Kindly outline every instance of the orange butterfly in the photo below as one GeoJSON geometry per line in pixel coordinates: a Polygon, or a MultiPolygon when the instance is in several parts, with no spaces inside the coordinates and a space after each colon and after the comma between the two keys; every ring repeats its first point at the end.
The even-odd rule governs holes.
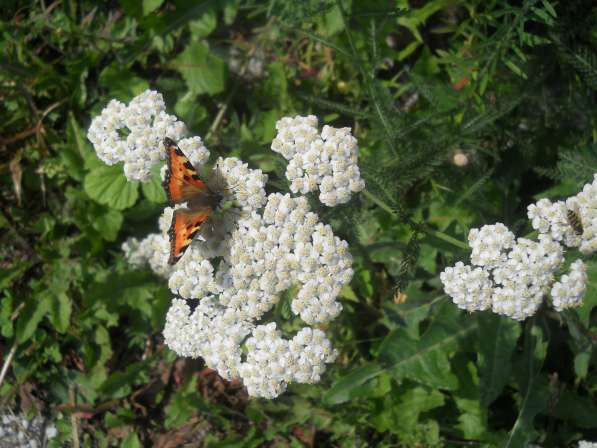
{"type": "Polygon", "coordinates": [[[163,183],[170,205],[173,206],[180,203],[187,202],[187,208],[179,208],[174,211],[171,225],[168,231],[171,245],[169,264],[175,264],[184,253],[191,243],[195,235],[200,229],[202,225],[210,216],[220,203],[222,199],[222,195],[212,190],[198,175],[196,170],[175,142],[169,138],[165,138],[164,143],[167,153],[167,165],[168,169],[163,183]]]}

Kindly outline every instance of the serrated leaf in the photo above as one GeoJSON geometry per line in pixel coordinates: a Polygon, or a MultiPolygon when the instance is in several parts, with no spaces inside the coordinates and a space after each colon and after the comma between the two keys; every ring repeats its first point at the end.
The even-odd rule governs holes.
{"type": "Polygon", "coordinates": [[[86,175],[84,181],[84,190],[93,200],[117,210],[123,210],[133,205],[136,201],[138,197],[138,183],[128,181],[122,172],[121,165],[115,165],[113,166],[102,166],[94,170],[86,175]]]}
{"type": "Polygon", "coordinates": [[[209,48],[204,44],[200,42],[193,42],[188,44],[184,51],[180,53],[173,63],[174,68],[180,72],[186,83],[190,91],[196,94],[201,94],[205,93],[213,95],[223,91],[225,87],[226,73],[226,63],[220,58],[211,54],[209,48]]]}
{"type": "Polygon", "coordinates": [[[405,329],[399,328],[391,332],[384,340],[380,348],[380,361],[393,375],[398,380],[405,378],[435,387],[451,390],[455,389],[458,384],[457,378],[450,370],[449,356],[457,350],[459,340],[468,336],[478,328],[475,319],[457,319],[448,314],[439,319],[434,320],[426,332],[421,336],[420,340],[413,339],[405,329]]]}
{"type": "Polygon", "coordinates": [[[170,428],[178,426],[187,421],[192,415],[201,410],[209,412],[210,408],[206,404],[202,396],[197,391],[196,381],[197,377],[194,377],[174,393],[165,409],[166,418],[165,423],[166,428],[170,428]]]}
{"type": "Polygon", "coordinates": [[[147,368],[149,362],[145,361],[130,364],[125,371],[117,371],[110,375],[100,388],[101,393],[111,398],[122,398],[130,393],[134,385],[147,381],[148,377],[147,368]]]}
{"type": "Polygon", "coordinates": [[[380,375],[384,370],[382,366],[376,363],[372,363],[359,367],[348,374],[342,377],[334,383],[332,387],[324,394],[323,399],[324,403],[328,405],[334,405],[343,403],[351,399],[353,391],[368,381],[380,375]]]}
{"type": "Polygon", "coordinates": [[[520,326],[515,320],[489,313],[478,314],[479,330],[478,340],[479,344],[479,367],[481,402],[484,406],[488,406],[497,398],[508,381],[510,375],[512,358],[520,332],[520,326]]]}

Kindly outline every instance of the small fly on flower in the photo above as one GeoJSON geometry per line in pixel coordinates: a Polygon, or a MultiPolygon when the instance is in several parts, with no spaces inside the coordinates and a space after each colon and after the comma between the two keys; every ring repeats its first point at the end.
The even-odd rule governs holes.
{"type": "Polygon", "coordinates": [[[568,223],[577,235],[581,236],[585,232],[582,224],[582,220],[579,214],[575,211],[571,209],[568,209],[566,215],[568,223]]]}

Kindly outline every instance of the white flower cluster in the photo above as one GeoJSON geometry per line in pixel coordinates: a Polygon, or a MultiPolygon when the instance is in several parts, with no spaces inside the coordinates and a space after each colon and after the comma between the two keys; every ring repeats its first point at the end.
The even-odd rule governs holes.
{"type": "Polygon", "coordinates": [[[310,211],[306,198],[273,193],[269,195],[262,215],[254,211],[239,218],[224,245],[214,252],[205,248],[207,242],[195,241],[177,264],[169,280],[171,290],[186,299],[202,299],[193,312],[183,299],[176,300],[169,312],[164,332],[166,343],[181,356],[204,357],[207,364],[228,378],[241,376],[251,395],[271,398],[284,391],[289,382],[314,383],[335,355],[323,332],[306,327],[289,341],[282,338],[274,325],[255,325],[279,300],[283,292],[298,285],[298,292],[291,302],[291,310],[309,325],[328,322],[339,314],[342,307],[336,299],[341,289],[352,277],[352,259],[347,249],[347,243],[334,236],[330,227],[319,222],[318,216],[310,211]],[[242,345],[246,336],[246,360],[242,361],[242,345]],[[214,262],[216,258],[220,260],[216,270],[214,262]]]}
{"type": "Polygon", "coordinates": [[[579,441],[578,446],[578,448],[597,448],[597,442],[585,441],[579,441]]]}
{"type": "MultiPolygon", "coordinates": [[[[168,346],[181,356],[202,357],[208,366],[215,369],[225,378],[242,378],[251,396],[272,398],[283,392],[290,382],[311,383],[318,382],[327,365],[338,356],[323,331],[306,326],[291,338],[284,338],[275,323],[264,322],[263,318],[280,300],[283,294],[290,296],[290,310],[308,325],[326,324],[341,312],[342,307],[337,299],[342,288],[353,277],[352,260],[347,243],[335,236],[330,226],[322,223],[310,209],[306,198],[265,192],[267,176],[234,158],[219,158],[208,182],[211,189],[222,195],[221,205],[204,224],[184,254],[174,266],[169,265],[170,242],[168,232],[175,208],[167,206],[160,220],[160,231],[141,240],[131,238],[122,245],[126,258],[137,267],[147,263],[155,273],[168,279],[169,288],[177,295],[167,314],[164,336],[168,346]]],[[[146,91],[126,105],[114,99],[92,123],[87,134],[99,157],[109,165],[123,161],[125,174],[129,180],[147,180],[152,166],[165,158],[164,137],[173,139],[195,167],[204,164],[210,156],[200,137],[183,139],[186,127],[173,116],[167,114],[162,96],[158,92],[146,91]]],[[[352,194],[365,188],[357,165],[358,145],[349,128],[336,129],[326,125],[319,134],[316,117],[283,118],[277,125],[279,133],[271,148],[281,153],[290,161],[287,172],[293,193],[319,190],[321,202],[329,206],[347,202],[352,194]]]]}
{"type": "Polygon", "coordinates": [[[201,356],[208,366],[217,370],[220,375],[227,379],[241,377],[251,396],[267,398],[274,398],[285,391],[289,382],[312,383],[320,381],[320,376],[325,370],[325,364],[333,362],[337,355],[323,331],[306,327],[301,330],[290,340],[284,339],[273,322],[265,325],[255,325],[251,321],[240,318],[236,309],[223,307],[213,295],[202,299],[193,312],[184,299],[175,299],[167,314],[164,336],[169,347],[181,356],[196,357],[201,356]],[[243,362],[243,343],[247,353],[243,362]]]}
{"type": "Polygon", "coordinates": [[[272,150],[279,153],[289,161],[286,171],[286,176],[291,183],[290,188],[293,193],[299,192],[303,194],[320,189],[319,200],[329,207],[348,202],[352,193],[358,192],[364,189],[365,185],[360,176],[360,172],[357,164],[358,156],[358,148],[357,141],[351,134],[350,128],[335,128],[325,125],[320,135],[317,128],[318,122],[316,117],[312,115],[307,117],[297,116],[293,118],[286,117],[275,123],[278,133],[271,146],[272,150]]]}
{"type": "Polygon", "coordinates": [[[535,313],[542,301],[544,294],[548,292],[554,280],[554,274],[564,261],[562,247],[546,235],[541,235],[538,242],[522,238],[515,240],[513,234],[501,223],[485,226],[480,229],[472,229],[469,234],[469,243],[472,249],[471,261],[476,267],[466,266],[460,261],[453,267],[448,267],[440,276],[445,291],[460,308],[470,311],[478,311],[491,308],[493,312],[505,315],[518,320],[522,320],[535,313]]]}
{"type": "Polygon", "coordinates": [[[147,90],[136,97],[127,105],[117,100],[112,100],[92,122],[89,128],[87,136],[94,146],[98,157],[108,165],[124,162],[124,173],[129,180],[137,180],[144,181],[149,178],[151,167],[165,158],[165,151],[163,145],[164,138],[169,137],[178,142],[181,148],[189,149],[193,146],[199,154],[203,145],[200,139],[182,140],[187,131],[185,125],[174,116],[165,113],[165,105],[162,95],[156,91],[147,90]]]}
{"type": "Polygon", "coordinates": [[[236,227],[224,241],[227,245],[214,251],[205,251],[205,242],[195,241],[176,266],[170,277],[169,284],[172,291],[186,298],[200,298],[210,294],[220,294],[220,300],[223,305],[237,309],[242,318],[258,319],[277,302],[282,292],[295,285],[302,285],[291,305],[293,311],[309,324],[328,322],[340,313],[341,305],[335,300],[344,284],[348,283],[352,277],[352,259],[347,249],[347,243],[334,236],[330,226],[322,224],[315,213],[310,212],[307,201],[304,197],[292,198],[288,195],[270,194],[262,216],[255,212],[238,219],[236,227]],[[210,260],[216,256],[223,259],[216,273],[210,260]]]}
{"type": "Polygon", "coordinates": [[[159,226],[160,232],[150,234],[140,241],[136,238],[129,238],[121,246],[127,260],[131,265],[139,267],[149,264],[150,268],[158,275],[165,278],[169,277],[173,270],[172,266],[168,264],[170,252],[170,244],[169,237],[167,233],[171,222],[174,209],[167,206],[159,220],[159,226]]]}
{"type": "Polygon", "coordinates": [[[563,275],[560,280],[554,284],[551,290],[551,295],[554,308],[558,311],[573,307],[576,307],[580,305],[586,291],[587,276],[586,271],[586,267],[581,259],[575,261],[571,264],[569,274],[563,275]]]}
{"type": "Polygon", "coordinates": [[[4,414],[0,418],[0,447],[21,448],[36,448],[45,446],[48,440],[57,436],[57,429],[52,425],[46,426],[44,419],[38,416],[30,420],[23,415],[4,414]]]}
{"type": "Polygon", "coordinates": [[[563,201],[552,202],[548,199],[542,199],[528,207],[528,216],[533,228],[539,232],[538,241],[517,238],[501,223],[471,230],[467,239],[472,249],[471,258],[472,267],[459,262],[455,266],[446,268],[440,276],[445,291],[458,307],[471,311],[490,309],[494,312],[522,320],[535,313],[542,302],[544,296],[549,293],[553,307],[558,311],[581,305],[586,290],[587,278],[586,269],[582,260],[575,260],[570,267],[570,272],[557,280],[554,275],[564,265],[564,247],[576,247],[586,255],[597,251],[597,173],[593,182],[585,185],[580,193],[563,201]]]}
{"type": "Polygon", "coordinates": [[[553,203],[547,199],[542,199],[528,207],[528,216],[532,223],[533,228],[544,234],[550,234],[554,240],[561,242],[568,247],[578,247],[583,254],[591,254],[597,250],[597,174],[595,174],[593,182],[585,185],[580,193],[569,198],[565,201],[557,201],[553,203]],[[581,231],[577,232],[567,216],[572,212],[579,219],[576,225],[581,231]]]}

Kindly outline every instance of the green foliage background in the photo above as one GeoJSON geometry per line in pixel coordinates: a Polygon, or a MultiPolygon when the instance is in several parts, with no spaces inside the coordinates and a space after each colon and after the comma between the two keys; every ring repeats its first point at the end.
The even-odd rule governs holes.
{"type": "MultiPolygon", "coordinates": [[[[391,446],[414,447],[449,446],[575,446],[577,440],[597,440],[597,312],[597,262],[588,259],[590,285],[582,308],[559,314],[545,308],[523,324],[487,313],[467,314],[458,310],[443,293],[438,276],[445,266],[467,258],[466,235],[471,227],[502,221],[522,236],[533,231],[526,219],[526,205],[540,197],[557,198],[576,193],[597,171],[597,11],[590,0],[404,0],[369,2],[361,0],[247,1],[224,0],[18,1],[3,1],[0,46],[0,350],[9,370],[0,387],[1,408],[44,413],[60,431],[52,446],[391,446]],[[352,248],[356,271],[352,285],[343,291],[343,314],[327,328],[342,355],[317,386],[293,386],[273,402],[247,398],[240,384],[223,382],[199,361],[177,359],[163,344],[161,331],[171,296],[165,283],[147,271],[132,270],[119,249],[125,238],[154,232],[165,198],[156,179],[144,185],[126,182],[120,166],[108,167],[98,160],[85,136],[90,121],[113,97],[126,102],[149,87],[163,92],[169,109],[205,140],[213,156],[234,155],[267,172],[278,190],[287,191],[282,160],[268,149],[281,116],[316,113],[324,124],[352,127],[360,145],[360,166],[368,188],[348,204],[330,210],[312,201],[318,212],[352,248]],[[393,302],[398,292],[407,295],[403,304],[393,302]]],[[[287,307],[275,309],[280,320],[290,317],[287,307]]]]}

